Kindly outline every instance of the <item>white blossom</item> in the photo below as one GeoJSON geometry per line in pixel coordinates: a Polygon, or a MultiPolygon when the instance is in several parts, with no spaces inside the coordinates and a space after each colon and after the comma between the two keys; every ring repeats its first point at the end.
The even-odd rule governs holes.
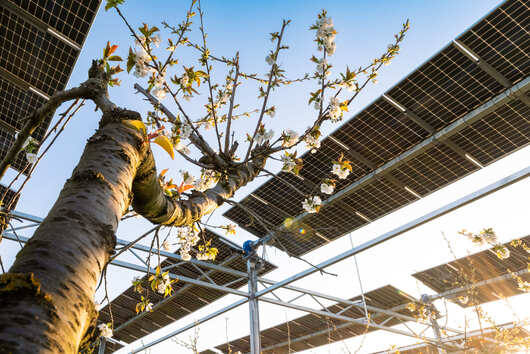
{"type": "Polygon", "coordinates": [[[285,155],[281,156],[281,160],[283,163],[282,171],[287,172],[292,172],[295,168],[297,164],[295,158],[290,154],[286,153],[285,155]]]}
{"type": "Polygon", "coordinates": [[[110,338],[113,336],[113,332],[109,325],[104,323],[103,323],[99,325],[98,326],[98,330],[99,328],[102,337],[106,338],[110,338]]]}
{"type": "Polygon", "coordinates": [[[265,60],[267,63],[267,64],[272,66],[273,65],[275,61],[272,55],[267,55],[269,56],[266,56],[265,60]]]}
{"type": "Polygon", "coordinates": [[[299,137],[298,133],[292,130],[288,129],[283,132],[283,138],[282,146],[286,147],[290,147],[294,145],[299,141],[299,137]]]}
{"type": "Polygon", "coordinates": [[[183,184],[185,185],[189,185],[193,184],[194,181],[194,177],[189,172],[181,170],[180,172],[182,176],[183,180],[183,184]]]}
{"type": "Polygon", "coordinates": [[[187,74],[188,73],[184,73],[180,79],[180,84],[185,87],[187,87],[190,82],[189,77],[187,74]]]}
{"type": "Polygon", "coordinates": [[[330,75],[331,71],[329,70],[328,69],[328,64],[326,59],[321,59],[317,65],[317,71],[319,74],[327,76],[330,75]]]}
{"type": "Polygon", "coordinates": [[[356,90],[357,89],[354,80],[348,80],[350,81],[346,81],[339,83],[339,87],[345,88],[349,91],[351,92],[356,90]]]}
{"type": "Polygon", "coordinates": [[[187,252],[185,252],[181,250],[180,253],[180,255],[183,261],[187,261],[191,260],[191,255],[187,252]]]}
{"type": "Polygon", "coordinates": [[[493,249],[498,258],[502,260],[506,259],[510,257],[510,253],[509,249],[501,244],[497,245],[493,248],[493,249]]]}
{"type": "MultiPolygon", "coordinates": [[[[333,22],[331,18],[326,16],[322,16],[317,22],[317,26],[318,26],[316,35],[318,40],[322,41],[322,43],[327,52],[330,56],[334,54],[336,47],[334,40],[336,35],[336,32],[333,26],[333,22]]],[[[319,44],[319,49],[323,49],[320,46],[319,44]]]]}
{"type": "Polygon", "coordinates": [[[259,131],[258,132],[255,137],[255,141],[257,145],[261,145],[273,138],[274,132],[271,130],[267,130],[263,129],[259,131]]]}
{"type": "Polygon", "coordinates": [[[204,169],[201,174],[201,178],[200,179],[196,179],[193,184],[196,191],[202,192],[213,187],[217,182],[219,178],[218,174],[215,171],[211,170],[206,170],[204,169]]]}
{"type": "Polygon", "coordinates": [[[162,281],[161,280],[158,284],[157,288],[157,292],[160,294],[165,294],[166,286],[166,282],[162,281]]]}
{"type": "Polygon", "coordinates": [[[26,153],[26,157],[27,161],[31,164],[34,164],[37,160],[37,154],[35,153],[26,153]]]}
{"type": "Polygon", "coordinates": [[[330,99],[329,114],[330,119],[334,122],[339,122],[342,118],[342,111],[340,105],[340,101],[335,97],[334,97],[330,99]]]}
{"type": "Polygon", "coordinates": [[[191,125],[187,123],[182,123],[180,127],[180,138],[183,139],[188,139],[192,133],[193,131],[193,129],[191,125]]]}
{"type": "Polygon", "coordinates": [[[308,134],[304,139],[307,148],[311,149],[311,153],[316,153],[317,149],[319,149],[321,144],[319,140],[311,135],[312,134],[308,134]]]}
{"type": "Polygon", "coordinates": [[[191,151],[190,150],[186,145],[179,141],[174,147],[175,149],[176,150],[182,153],[187,155],[190,154],[191,151]]]}
{"type": "Polygon", "coordinates": [[[346,179],[350,173],[349,169],[345,168],[340,164],[333,164],[332,171],[332,173],[336,175],[341,179],[346,179]]]}
{"type": "Polygon", "coordinates": [[[150,302],[146,305],[145,310],[147,312],[152,312],[153,310],[153,303],[150,302]]]}
{"type": "Polygon", "coordinates": [[[333,194],[335,188],[333,184],[322,183],[321,186],[321,191],[322,193],[330,195],[333,194]]]}
{"type": "Polygon", "coordinates": [[[236,227],[238,227],[234,224],[229,224],[226,226],[226,230],[225,235],[235,235],[236,233],[236,227]]]}
{"type": "Polygon", "coordinates": [[[153,92],[153,95],[160,101],[164,99],[165,99],[167,92],[165,88],[161,87],[155,87],[152,92],[153,92]]]}
{"type": "Polygon", "coordinates": [[[96,311],[100,312],[99,311],[103,308],[103,303],[95,302],[94,304],[96,311]]]}
{"type": "Polygon", "coordinates": [[[302,206],[304,210],[308,213],[314,213],[318,212],[319,209],[322,202],[319,196],[313,196],[306,199],[302,202],[302,206]]]}

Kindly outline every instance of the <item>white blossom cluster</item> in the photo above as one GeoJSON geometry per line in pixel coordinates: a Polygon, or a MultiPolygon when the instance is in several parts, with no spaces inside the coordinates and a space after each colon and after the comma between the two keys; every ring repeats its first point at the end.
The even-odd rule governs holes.
{"type": "MultiPolygon", "coordinates": [[[[34,164],[37,160],[37,155],[35,151],[37,147],[38,143],[37,140],[30,136],[24,141],[22,148],[25,152],[26,156],[26,160],[31,164],[34,164]]],[[[15,140],[18,136],[18,132],[14,135],[15,140]]]]}
{"type": "Polygon", "coordinates": [[[198,230],[190,226],[186,226],[184,227],[180,227],[175,230],[177,231],[178,243],[180,244],[180,248],[179,252],[182,260],[187,261],[191,260],[190,252],[192,247],[195,246],[200,239],[198,230]]]}
{"type": "Polygon", "coordinates": [[[309,149],[311,149],[311,153],[316,153],[317,149],[319,149],[321,145],[320,141],[312,135],[310,134],[308,134],[304,139],[305,144],[306,142],[306,147],[309,149]]]}
{"type": "Polygon", "coordinates": [[[290,147],[294,145],[299,141],[299,137],[298,133],[292,130],[288,129],[283,132],[282,137],[282,146],[285,147],[290,147]]]}
{"type": "Polygon", "coordinates": [[[98,325],[98,328],[100,332],[102,337],[106,338],[110,338],[113,336],[113,332],[112,329],[109,324],[101,323],[103,324],[98,325]]]}
{"type": "Polygon", "coordinates": [[[501,244],[498,244],[493,247],[493,250],[499,259],[503,260],[506,259],[510,257],[510,251],[508,248],[501,244]]]}
{"type": "Polygon", "coordinates": [[[332,122],[337,122],[341,120],[342,120],[342,115],[343,117],[341,106],[340,108],[341,103],[340,102],[336,97],[332,97],[330,101],[329,112],[329,116],[332,122]]]}
{"type": "MultiPolygon", "coordinates": [[[[168,273],[163,273],[161,276],[162,278],[160,282],[158,283],[157,290],[158,293],[164,295],[167,287],[171,286],[171,281],[168,273]]],[[[145,311],[151,311],[153,306],[151,302],[146,305],[145,311]]]]}
{"type": "Polygon", "coordinates": [[[234,224],[229,224],[225,226],[225,235],[227,236],[231,235],[235,235],[236,234],[236,230],[237,226],[234,224]]]}
{"type": "Polygon", "coordinates": [[[329,76],[331,73],[332,72],[328,69],[330,68],[328,63],[326,59],[322,58],[318,63],[316,68],[318,73],[321,75],[325,76],[329,76]]]}
{"type": "Polygon", "coordinates": [[[335,185],[335,184],[328,180],[324,180],[321,184],[320,189],[322,193],[330,195],[334,193],[335,185]]]}
{"type": "Polygon", "coordinates": [[[342,88],[346,88],[349,92],[357,91],[357,85],[356,87],[355,82],[352,78],[352,80],[344,81],[338,84],[338,86],[342,88]]]}
{"type": "Polygon", "coordinates": [[[215,254],[206,252],[198,252],[196,256],[197,260],[215,260],[216,257],[215,254]]]}
{"type": "Polygon", "coordinates": [[[304,210],[308,213],[314,213],[318,212],[322,202],[320,197],[318,196],[313,196],[306,199],[302,202],[302,206],[304,210]]]}
{"type": "MultiPolygon", "coordinates": [[[[334,55],[336,48],[336,43],[334,42],[336,34],[337,33],[333,26],[333,22],[331,18],[324,15],[321,15],[317,22],[317,26],[318,26],[316,34],[317,40],[321,41],[328,55],[334,55]]],[[[321,49],[321,47],[318,48],[321,49]]]]}
{"type": "Polygon", "coordinates": [[[193,185],[195,190],[202,192],[215,186],[215,185],[219,179],[219,177],[218,173],[212,170],[209,170],[203,169],[201,173],[201,178],[199,179],[194,180],[193,185]]]}
{"type": "Polygon", "coordinates": [[[152,91],[153,95],[159,100],[163,100],[166,96],[167,92],[165,86],[164,88],[165,80],[165,72],[163,72],[162,75],[158,74],[155,79],[154,82],[154,87],[152,91]]]}
{"type": "Polygon", "coordinates": [[[332,173],[336,175],[341,179],[346,179],[350,173],[350,170],[340,163],[334,163],[332,169],[332,173]]]}
{"type": "Polygon", "coordinates": [[[282,157],[281,155],[281,160],[283,164],[282,171],[287,172],[293,172],[297,165],[296,160],[293,156],[293,154],[289,154],[287,151],[282,157]]]}
{"type": "Polygon", "coordinates": [[[273,55],[272,54],[268,54],[270,55],[266,56],[265,60],[267,64],[272,66],[275,62],[275,59],[273,55]]]}
{"type": "MultiPolygon", "coordinates": [[[[151,60],[150,56],[145,49],[147,46],[146,40],[144,36],[140,36],[140,43],[137,39],[135,42],[138,48],[135,52],[135,70],[134,75],[139,78],[143,78],[149,74],[156,73],[156,69],[148,66],[148,64],[151,60]]],[[[156,35],[150,38],[150,43],[157,47],[160,45],[160,36],[156,35]]]]}
{"type": "Polygon", "coordinates": [[[266,142],[271,140],[274,134],[275,133],[271,130],[267,130],[263,128],[258,131],[255,137],[255,141],[257,145],[261,145],[265,143],[266,142]]]}

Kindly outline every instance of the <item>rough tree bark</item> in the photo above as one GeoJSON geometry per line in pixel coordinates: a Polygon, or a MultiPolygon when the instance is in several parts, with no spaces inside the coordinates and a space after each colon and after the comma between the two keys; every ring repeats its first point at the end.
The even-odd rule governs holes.
{"type": "Polygon", "coordinates": [[[264,158],[244,165],[226,164],[225,175],[215,187],[202,193],[194,192],[188,201],[178,201],[166,196],[159,183],[152,152],[142,133],[123,123],[123,119],[140,119],[140,115],[135,112],[116,108],[106,100],[106,85],[96,85],[85,98],[93,99],[104,112],[98,131],[88,140],[80,160],[71,177],[66,182],[56,202],[29,242],[19,253],[10,271],[0,277],[0,353],[76,353],[81,343],[95,331],[97,313],[93,301],[95,290],[103,269],[113,252],[115,244],[115,234],[119,221],[131,203],[136,211],[154,223],[159,224],[185,225],[197,220],[219,206],[239,188],[257,176],[265,162],[264,158]],[[97,88],[105,87],[104,91],[97,93],[97,88]]]}

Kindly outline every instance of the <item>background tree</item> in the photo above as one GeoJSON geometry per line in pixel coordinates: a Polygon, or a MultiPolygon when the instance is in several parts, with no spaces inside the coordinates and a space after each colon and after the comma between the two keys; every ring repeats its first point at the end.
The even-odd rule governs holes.
{"type": "MultiPolygon", "coordinates": [[[[176,25],[163,23],[168,42],[161,49],[160,28],[146,24],[135,31],[118,7],[124,0],[107,0],[106,10],[114,9],[130,31],[135,41],[135,49],[130,48],[126,61],[127,71],[147,80],[147,89],[135,84],[136,89],[151,102],[153,109],[143,117],[137,112],[116,107],[109,97],[108,87],[120,84],[115,76],[123,69],[112,64],[123,60],[115,54],[117,46],[108,43],[101,59],[94,61],[88,73],[89,78],[78,87],[58,93],[28,118],[11,151],[0,165],[2,175],[19,151],[24,148],[28,154],[34,154],[34,146],[28,138],[49,113],[65,102],[77,99],[92,100],[102,113],[98,130],[88,141],[80,160],[52,208],[31,239],[18,255],[11,269],[0,278],[0,349],[12,353],[75,353],[81,345],[100,335],[111,336],[111,327],[104,325],[96,328],[97,311],[93,299],[100,277],[115,251],[115,232],[119,222],[130,209],[157,225],[179,227],[180,254],[184,258],[214,259],[217,251],[199,237],[200,220],[232,197],[235,191],[265,172],[268,159],[281,160],[284,171],[298,174],[303,165],[293,149],[302,142],[312,151],[320,147],[320,126],[326,122],[339,122],[354,99],[371,82],[376,82],[379,69],[394,58],[409,26],[407,21],[383,54],[367,65],[354,70],[347,68],[335,78],[331,77],[330,57],[335,53],[335,30],[331,19],[323,10],[312,27],[320,55],[311,57],[316,66],[315,72],[296,79],[288,79],[278,62],[279,55],[289,48],[282,43],[289,21],[284,20],[279,31],[270,34],[272,48],[265,58],[271,69],[264,77],[243,72],[238,52],[231,58],[215,56],[209,51],[200,2],[192,1],[184,20],[176,25]],[[316,113],[303,133],[286,130],[276,137],[266,126],[264,117],[274,117],[277,108],[269,102],[270,93],[284,85],[311,80],[316,82],[315,91],[309,93],[308,103],[314,106],[316,113]],[[182,181],[165,181],[165,170],[158,175],[150,143],[158,144],[174,158],[175,151],[189,163],[201,168],[201,175],[196,177],[182,170],[182,181]],[[236,93],[244,82],[258,82],[258,109],[237,113],[236,93]],[[181,101],[195,99],[201,92],[207,97],[203,116],[193,117],[185,111],[181,101]],[[200,68],[185,65],[178,67],[178,47],[188,47],[198,52],[200,68]],[[256,119],[255,129],[246,133],[233,130],[235,119],[256,119]],[[197,16],[201,42],[195,44],[188,37],[192,24],[197,16]],[[224,81],[215,83],[212,76],[214,64],[225,68],[224,81]],[[179,112],[173,114],[162,102],[166,98],[172,99],[179,112]],[[199,158],[192,158],[191,148],[199,158]]],[[[331,168],[329,177],[302,204],[307,213],[319,212],[321,201],[319,193],[332,194],[335,184],[333,177],[345,179],[351,170],[349,162],[339,155],[331,168]]],[[[167,295],[171,290],[171,281],[158,271],[152,277],[152,288],[167,295]]],[[[145,298],[136,311],[150,310],[149,298],[145,298]]],[[[233,225],[219,226],[232,233],[233,225]]]]}

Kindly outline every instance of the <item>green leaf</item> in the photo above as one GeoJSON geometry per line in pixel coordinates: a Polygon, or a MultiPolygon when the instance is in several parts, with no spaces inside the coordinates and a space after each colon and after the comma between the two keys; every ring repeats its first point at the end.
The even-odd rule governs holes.
{"type": "Polygon", "coordinates": [[[105,11],[107,11],[112,8],[114,8],[124,3],[124,0],[107,0],[105,7],[105,11]]]}
{"type": "Polygon", "coordinates": [[[111,56],[106,60],[111,61],[121,61],[123,60],[120,56],[114,55],[116,56],[111,56]]]}
{"type": "Polygon", "coordinates": [[[129,54],[127,60],[127,72],[129,73],[134,66],[136,62],[136,55],[132,50],[132,48],[129,48],[129,54]]]}

